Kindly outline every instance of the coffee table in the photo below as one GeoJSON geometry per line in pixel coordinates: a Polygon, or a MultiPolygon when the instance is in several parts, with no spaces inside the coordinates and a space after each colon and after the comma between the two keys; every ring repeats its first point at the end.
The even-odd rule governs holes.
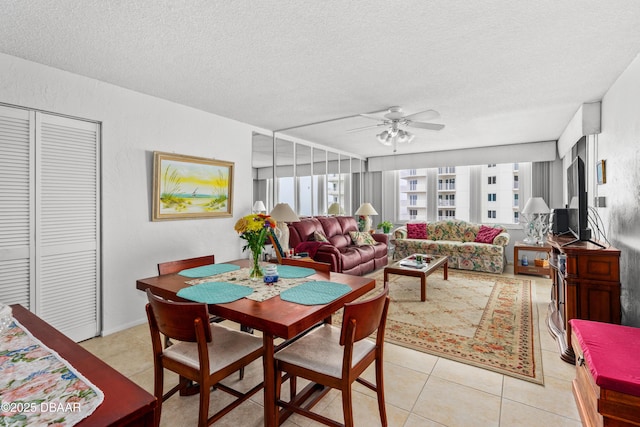
{"type": "Polygon", "coordinates": [[[384,268],[384,281],[387,282],[389,274],[402,275],[402,276],[419,277],[421,282],[421,301],[426,301],[426,283],[427,277],[440,267],[443,266],[443,276],[444,280],[448,280],[448,256],[442,256],[422,255],[424,259],[429,259],[429,262],[424,263],[422,267],[415,265],[415,260],[416,254],[414,254],[390,265],[384,268]]]}

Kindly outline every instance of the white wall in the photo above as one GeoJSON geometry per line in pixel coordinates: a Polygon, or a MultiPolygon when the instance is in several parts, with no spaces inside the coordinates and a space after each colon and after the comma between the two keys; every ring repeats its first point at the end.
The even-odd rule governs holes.
{"type": "Polygon", "coordinates": [[[638,56],[612,86],[602,100],[602,132],[598,138],[594,162],[588,166],[590,170],[590,176],[595,176],[595,162],[601,159],[606,159],[606,184],[596,186],[597,195],[606,197],[606,207],[597,209],[604,222],[607,235],[613,246],[621,250],[621,268],[623,324],[640,327],[640,136],[640,56],[638,56]]]}
{"type": "Polygon", "coordinates": [[[102,164],[103,332],[108,334],[146,321],[144,310],[145,295],[134,288],[136,279],[155,275],[157,262],[215,253],[217,263],[241,257],[241,241],[234,232],[233,226],[237,218],[250,212],[252,203],[251,152],[252,127],[248,125],[132,91],[6,55],[0,53],[0,102],[93,120],[102,122],[102,164]],[[152,151],[163,151],[225,160],[235,162],[233,218],[228,218],[151,222],[152,167],[152,151]]]}

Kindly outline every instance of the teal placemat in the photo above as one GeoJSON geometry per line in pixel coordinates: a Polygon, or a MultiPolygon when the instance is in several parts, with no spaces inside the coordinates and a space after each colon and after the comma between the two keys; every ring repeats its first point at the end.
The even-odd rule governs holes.
{"type": "Polygon", "coordinates": [[[214,264],[197,267],[180,271],[178,274],[187,277],[191,278],[195,278],[206,277],[240,269],[240,267],[236,265],[222,263],[224,264],[214,264]]]}
{"type": "Polygon", "coordinates": [[[302,278],[307,277],[313,274],[315,274],[315,270],[311,268],[293,266],[285,265],[278,265],[277,268],[279,277],[284,278],[302,278]]]}
{"type": "Polygon", "coordinates": [[[225,282],[208,282],[184,288],[176,293],[179,297],[202,303],[213,304],[227,303],[237,300],[246,296],[253,292],[252,288],[225,282]]]}
{"type": "Polygon", "coordinates": [[[338,283],[325,281],[310,281],[281,292],[280,296],[282,300],[305,305],[315,305],[326,304],[349,292],[352,289],[346,285],[338,283]]]}

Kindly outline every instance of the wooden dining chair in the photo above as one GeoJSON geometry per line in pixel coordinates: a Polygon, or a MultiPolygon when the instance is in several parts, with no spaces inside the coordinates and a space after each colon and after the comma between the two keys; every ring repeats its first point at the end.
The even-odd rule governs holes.
{"type": "Polygon", "coordinates": [[[324,324],[276,353],[276,401],[278,405],[326,425],[352,427],[354,423],[352,405],[351,385],[355,380],[376,392],[382,426],[388,426],[385,407],[383,375],[383,352],[384,336],[389,300],[388,283],[385,283],[383,291],[378,295],[365,301],[345,304],[341,327],[324,324]],[[344,425],[311,411],[314,402],[306,406],[296,399],[296,380],[298,376],[322,385],[341,390],[344,419],[344,425]],[[291,394],[289,403],[280,399],[280,394],[284,372],[289,374],[291,394]],[[376,385],[359,377],[369,365],[375,361],[376,385]],[[366,338],[377,331],[375,342],[366,338]]]}
{"type": "MultiPolygon", "coordinates": [[[[157,264],[158,274],[161,275],[178,273],[183,270],[193,268],[214,264],[215,264],[215,254],[203,256],[166,262],[157,264]]],[[[208,320],[212,323],[219,323],[225,320],[222,316],[210,315],[208,320]]],[[[170,346],[170,338],[165,336],[165,347],[170,346]]],[[[239,372],[240,379],[244,379],[244,368],[241,368],[239,372]]],[[[252,330],[241,325],[241,330],[252,333],[252,330]]]]}
{"type": "MultiPolygon", "coordinates": [[[[157,264],[158,274],[161,275],[178,273],[183,270],[193,268],[214,264],[215,264],[215,256],[213,255],[209,255],[191,258],[160,263],[157,264]]],[[[219,316],[211,315],[210,318],[210,322],[217,323],[224,321],[225,319],[219,316]]],[[[168,338],[165,338],[165,345],[168,345],[168,338]]]]}
{"type": "Polygon", "coordinates": [[[331,265],[327,263],[319,262],[311,260],[302,259],[286,258],[282,258],[280,265],[286,265],[302,267],[311,268],[319,272],[327,273],[329,274],[331,270],[331,265]]]}
{"type": "Polygon", "coordinates": [[[247,333],[235,330],[216,324],[209,323],[207,305],[203,303],[189,303],[169,301],[154,295],[147,289],[148,302],[146,309],[151,335],[154,364],[154,394],[158,401],[155,425],[159,425],[161,413],[162,403],[178,391],[185,389],[190,381],[197,382],[200,396],[198,426],[202,427],[207,426],[218,420],[258,391],[263,387],[263,382],[243,393],[224,385],[220,381],[262,356],[263,350],[262,339],[247,333]],[[228,393],[237,398],[209,418],[209,403],[211,390],[214,386],[220,390],[228,393]],[[180,375],[179,383],[165,394],[163,389],[164,373],[165,368],[180,375]],[[170,337],[176,343],[166,348],[162,345],[160,333],[170,337]]]}
{"type": "Polygon", "coordinates": [[[207,265],[215,264],[215,255],[207,255],[205,256],[197,257],[179,260],[160,263],[157,264],[158,274],[161,275],[177,273],[183,270],[207,265]]]}

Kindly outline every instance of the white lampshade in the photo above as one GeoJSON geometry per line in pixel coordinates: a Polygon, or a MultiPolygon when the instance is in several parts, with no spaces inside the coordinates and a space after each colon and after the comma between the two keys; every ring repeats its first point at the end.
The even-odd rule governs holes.
{"type": "Polygon", "coordinates": [[[522,212],[524,214],[546,214],[550,213],[550,209],[545,202],[542,197],[533,197],[528,200],[522,212]]]}
{"type": "Polygon", "coordinates": [[[376,211],[370,203],[367,202],[362,204],[361,205],[355,213],[355,215],[361,215],[365,216],[374,215],[378,215],[377,211],[376,211]]]}
{"type": "Polygon", "coordinates": [[[269,215],[277,222],[294,222],[301,221],[297,215],[287,203],[278,203],[273,209],[269,215]]]}
{"type": "Polygon", "coordinates": [[[276,222],[275,234],[279,242],[280,246],[285,253],[289,251],[289,230],[286,222],[294,222],[301,221],[297,215],[287,203],[278,203],[273,209],[270,214],[270,215],[276,222]]]}
{"type": "Polygon", "coordinates": [[[331,204],[328,209],[327,212],[329,215],[339,215],[344,213],[344,211],[340,205],[336,202],[335,202],[331,204]]]}
{"type": "Polygon", "coordinates": [[[259,200],[255,202],[252,208],[253,212],[256,213],[266,212],[266,208],[263,202],[259,200]]]}

